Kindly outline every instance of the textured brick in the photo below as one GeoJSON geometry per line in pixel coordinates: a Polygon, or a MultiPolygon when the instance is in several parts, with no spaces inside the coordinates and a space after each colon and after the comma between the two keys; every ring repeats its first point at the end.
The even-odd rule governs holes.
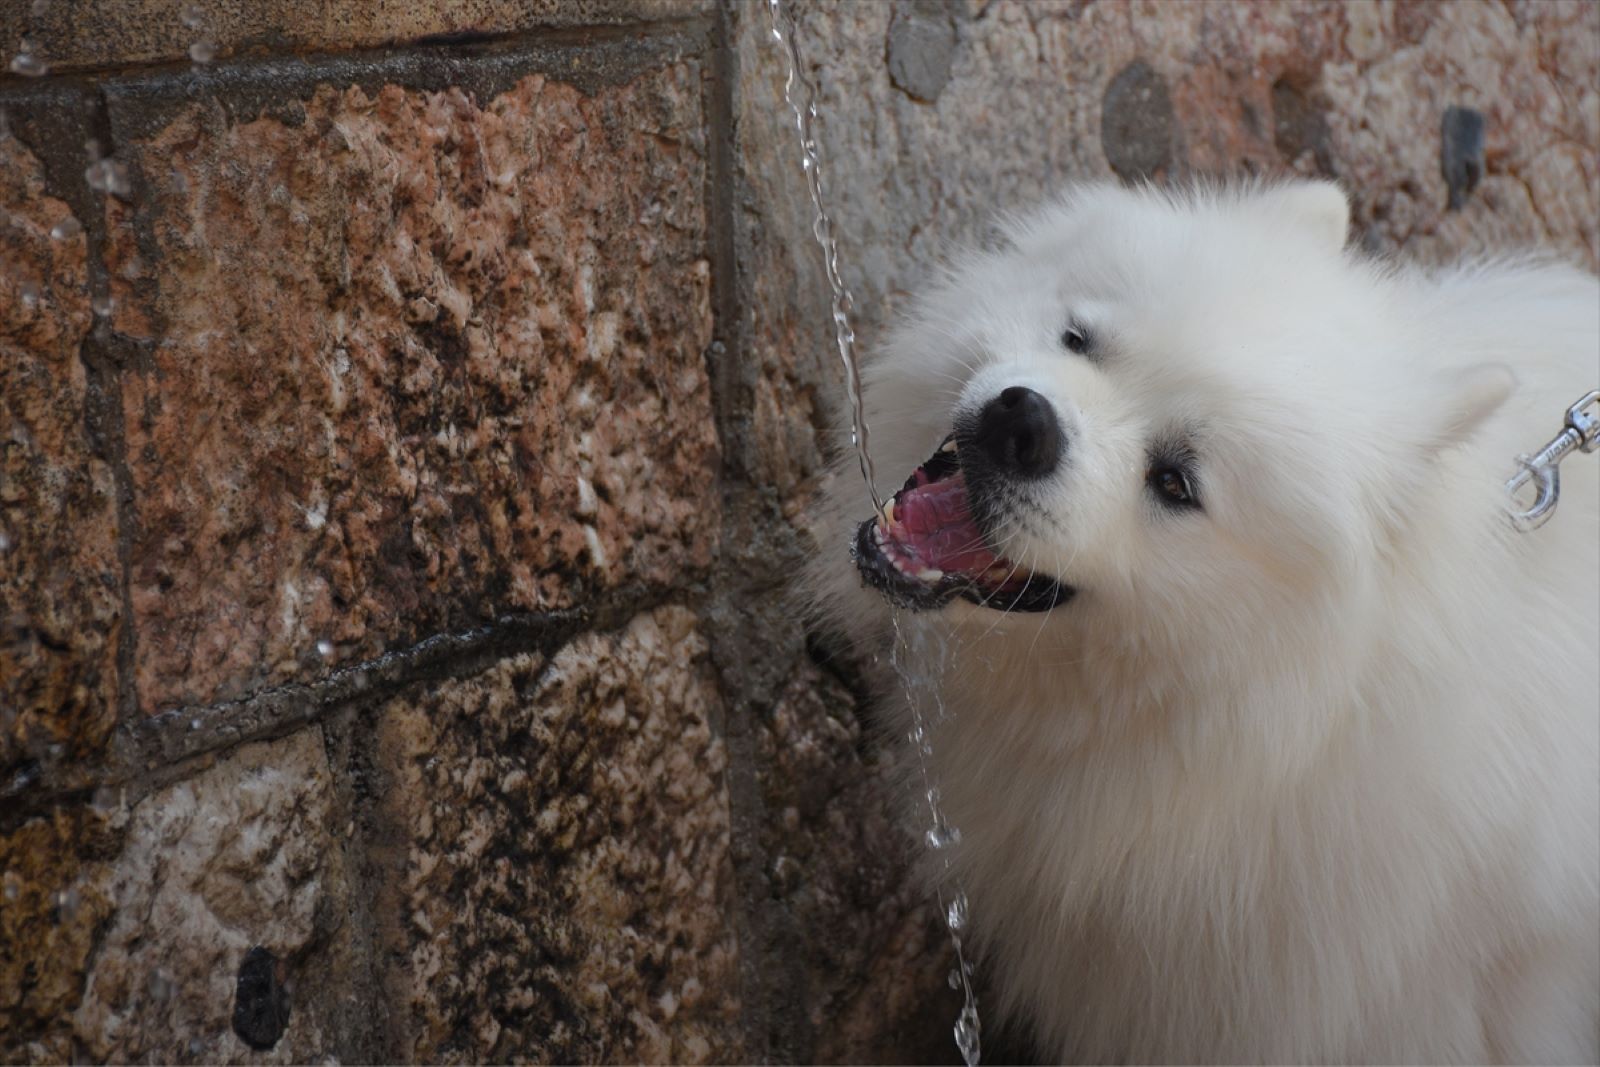
{"type": "Polygon", "coordinates": [[[853,695],[806,660],[802,662],[757,732],[772,890],[793,930],[796,954],[779,965],[797,968],[797,986],[785,992],[800,999],[814,1036],[812,1048],[791,1050],[802,1062],[944,1062],[953,1054],[948,1028],[961,1002],[943,981],[955,961],[933,904],[905,879],[914,844],[897,817],[911,798],[882,749],[865,745],[853,695]]]}
{"type": "Polygon", "coordinates": [[[217,63],[269,49],[329,51],[430,39],[510,33],[540,28],[609,26],[708,15],[714,0],[430,0],[426,3],[395,0],[211,0],[189,5],[179,0],[15,0],[0,0],[0,49],[9,62],[24,33],[53,71],[129,63],[187,61],[195,44],[208,45],[217,63]],[[197,9],[199,25],[189,26],[184,19],[186,5],[197,9]]]}
{"type": "Polygon", "coordinates": [[[504,661],[482,675],[393,701],[380,712],[379,737],[385,816],[393,839],[385,877],[400,969],[390,983],[410,1034],[401,1057],[426,1061],[689,1062],[740,1060],[739,1013],[724,749],[710,730],[719,702],[703,664],[705,645],[688,610],[665,608],[637,617],[618,633],[583,635],[548,660],[529,654],[504,661]]]}
{"type": "Polygon", "coordinates": [[[85,234],[65,203],[46,194],[41,163],[0,126],[0,795],[24,786],[42,767],[84,760],[99,748],[115,719],[117,672],[115,657],[122,614],[114,495],[110,469],[96,456],[87,429],[88,378],[78,350],[91,325],[85,234]]]}
{"type": "Polygon", "coordinates": [[[11,831],[0,833],[0,1062],[66,1062],[72,1053],[70,1015],[82,1002],[85,977],[95,946],[95,931],[116,908],[109,889],[111,867],[121,838],[107,812],[88,808],[56,811],[27,820],[11,831]]]}
{"type": "Polygon", "coordinates": [[[137,523],[130,590],[139,635],[134,678],[144,709],[227,697],[503,613],[569,607],[610,588],[690,582],[710,564],[717,513],[715,436],[703,356],[710,329],[698,70],[680,63],[585,92],[535,74],[483,103],[463,92],[326,87],[257,118],[232,117],[218,98],[177,107],[174,117],[153,123],[138,92],[113,93],[113,117],[132,139],[125,152],[137,191],[133,207],[115,205],[108,258],[117,289],[116,329],[152,343],[148,364],[125,376],[124,402],[137,523]]]}
{"type": "Polygon", "coordinates": [[[48,1061],[311,1062],[341,1051],[345,1035],[361,1032],[371,1005],[357,1006],[350,979],[342,853],[331,825],[335,799],[318,729],[276,742],[251,746],[196,777],[154,792],[130,807],[109,787],[98,793],[95,806],[31,820],[0,841],[5,903],[0,921],[0,1058],[48,1061]],[[290,991],[289,1025],[271,1051],[253,1051],[240,1040],[232,1026],[239,965],[255,945],[277,956],[290,991]]]}
{"type": "Polygon", "coordinates": [[[1324,68],[1321,84],[1342,178],[1357,192],[1356,222],[1371,245],[1436,260],[1466,252],[1543,245],[1593,269],[1600,268],[1600,6],[1583,3],[1518,3],[1510,5],[1355,5],[1346,13],[1345,52],[1324,68]],[[1485,174],[1460,212],[1450,212],[1440,161],[1440,125],[1446,105],[1474,108],[1486,116],[1485,174]]]}

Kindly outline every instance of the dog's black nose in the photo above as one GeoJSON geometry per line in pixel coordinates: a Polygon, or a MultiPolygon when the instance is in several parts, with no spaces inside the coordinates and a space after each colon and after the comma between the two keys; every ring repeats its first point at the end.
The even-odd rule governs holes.
{"type": "Polygon", "coordinates": [[[989,461],[1005,473],[1024,478],[1040,478],[1052,472],[1060,462],[1064,441],[1059,422],[1050,402],[1035,390],[1013,385],[985,405],[980,414],[975,435],[976,444],[989,461]]]}

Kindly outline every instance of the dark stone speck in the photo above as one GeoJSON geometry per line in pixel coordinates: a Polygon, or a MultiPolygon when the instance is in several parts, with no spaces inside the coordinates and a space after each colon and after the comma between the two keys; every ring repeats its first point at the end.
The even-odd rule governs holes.
{"type": "Polygon", "coordinates": [[[285,1031],[290,1013],[287,992],[277,978],[277,958],[268,950],[258,945],[249,950],[239,968],[233,1017],[233,1027],[238,1036],[252,1048],[261,1051],[273,1048],[285,1031]]]}
{"type": "Polygon", "coordinates": [[[1459,211],[1482,178],[1484,168],[1486,116],[1474,109],[1452,106],[1445,110],[1442,121],[1441,170],[1448,187],[1448,210],[1459,211]]]}
{"type": "Polygon", "coordinates": [[[1134,60],[1112,79],[1103,97],[1101,136],[1106,157],[1113,171],[1127,181],[1137,181],[1171,168],[1175,161],[1175,116],[1168,89],[1163,78],[1144,60],[1134,60]]]}

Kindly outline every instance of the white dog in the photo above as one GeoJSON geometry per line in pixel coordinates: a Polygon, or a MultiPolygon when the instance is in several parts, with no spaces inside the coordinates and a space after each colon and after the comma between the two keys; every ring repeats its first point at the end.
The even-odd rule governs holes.
{"type": "Polygon", "coordinates": [[[1048,1054],[1075,1061],[1595,1062],[1600,1052],[1600,457],[1575,454],[1564,464],[1560,509],[1543,529],[1520,534],[1508,523],[1503,485],[1517,453],[1534,451],[1559,430],[1566,407],[1600,382],[1600,284],[1575,270],[1540,262],[1490,262],[1431,274],[1375,263],[1344,249],[1349,208],[1331,184],[1298,183],[1178,194],[1091,186],[1006,227],[1004,246],[959,260],[922,295],[867,373],[867,408],[878,469],[915,474],[874,520],[850,455],[842,458],[828,505],[839,548],[818,563],[812,582],[832,621],[875,650],[889,640],[890,602],[902,622],[950,630],[950,663],[936,681],[950,716],[933,728],[933,770],[949,820],[963,832],[949,873],[970,895],[972,932],[995,977],[999,1011],[1026,1020],[1048,1054]]]}

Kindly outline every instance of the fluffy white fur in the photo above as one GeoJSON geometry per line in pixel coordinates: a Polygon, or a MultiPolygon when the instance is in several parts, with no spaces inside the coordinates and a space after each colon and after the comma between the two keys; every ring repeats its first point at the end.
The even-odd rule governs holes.
{"type": "MultiPolygon", "coordinates": [[[[1177,193],[1090,186],[1007,226],[1003,248],[962,258],[925,290],[866,372],[874,457],[887,490],[929,456],[956,418],[1011,385],[1028,385],[1054,402],[1069,443],[1044,499],[1048,513],[998,531],[1004,555],[1074,584],[1077,598],[1048,614],[1004,615],[963,603],[901,623],[949,630],[952,662],[937,684],[952,716],[934,730],[934,769],[950,820],[964,832],[953,872],[970,894],[974,935],[999,988],[987,1009],[1027,1020],[1047,1053],[1069,1061],[1594,1062],[1600,1057],[1600,572],[1600,455],[1568,460],[1558,514],[1539,532],[1516,534],[1504,517],[1501,486],[1516,454],[1544,444],[1573,400],[1600,382],[1600,287],[1590,275],[1542,261],[1484,262],[1432,273],[1376,263],[1343,249],[1349,213],[1335,186],[1306,183],[1177,193]],[[1204,511],[1176,513],[1157,506],[1144,482],[1150,441],[1176,431],[1192,437],[1204,511]],[[1090,328],[1098,358],[1069,353],[1059,338],[1072,317],[1090,328]]],[[[871,514],[850,454],[835,473],[813,587],[831,621],[873,651],[889,641],[889,607],[856,578],[844,551],[850,529],[871,514]]]]}

